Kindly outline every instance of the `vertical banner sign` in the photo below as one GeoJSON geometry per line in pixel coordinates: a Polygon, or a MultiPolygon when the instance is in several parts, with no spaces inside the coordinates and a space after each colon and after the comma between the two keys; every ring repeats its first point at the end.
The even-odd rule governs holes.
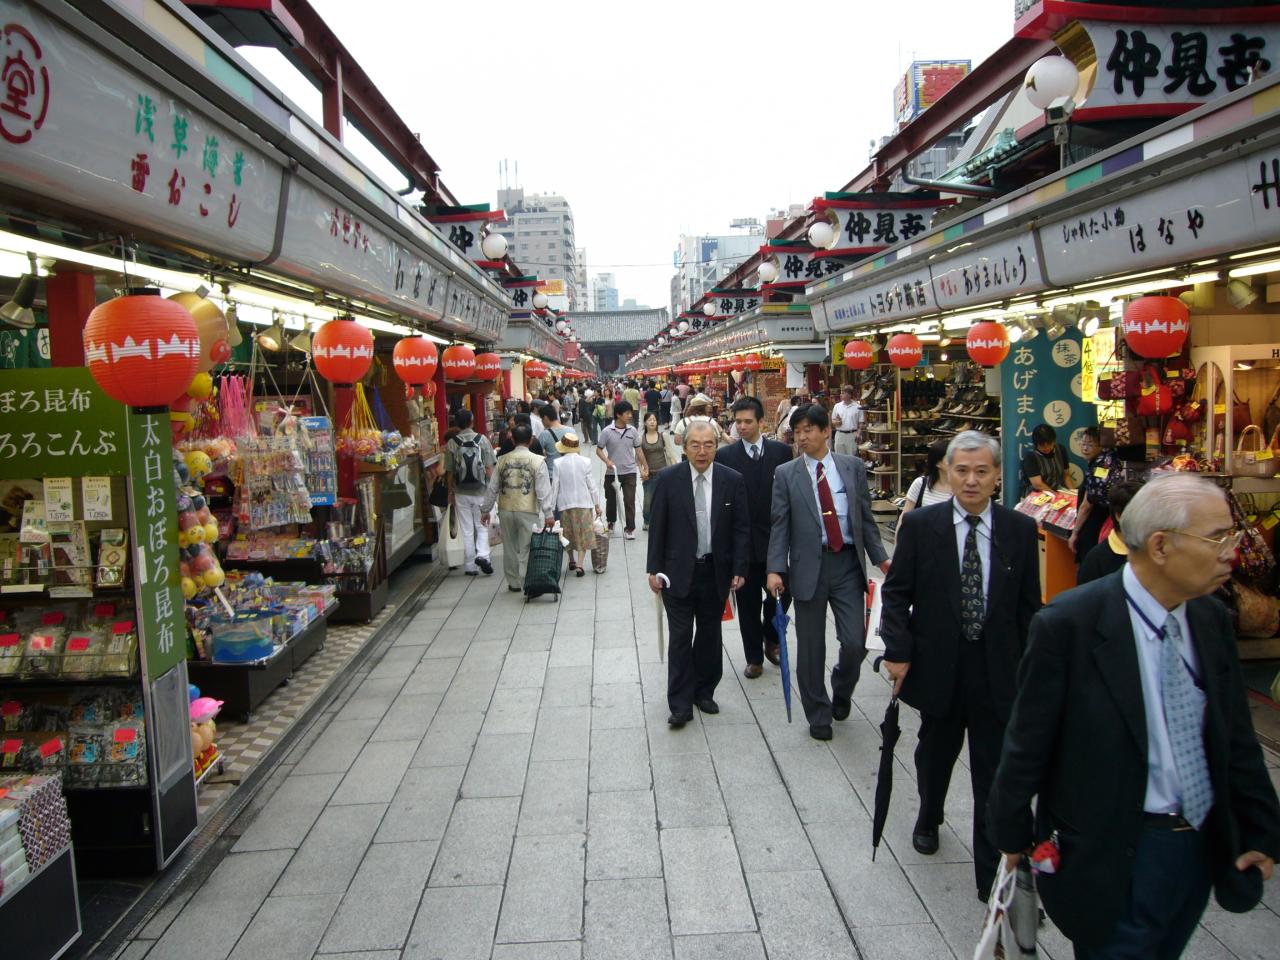
{"type": "Polygon", "coordinates": [[[1051,341],[1045,336],[1017,343],[1001,367],[1002,403],[1001,424],[1003,475],[1003,503],[1011,506],[1020,499],[1021,485],[1020,466],[1022,457],[1033,447],[1031,433],[1041,422],[1050,426],[1057,432],[1058,440],[1069,452],[1069,485],[1073,490],[1081,484],[1086,463],[1080,454],[1080,439],[1085,428],[1096,425],[1095,409],[1082,399],[1082,336],[1077,329],[1069,329],[1057,340],[1051,341]]]}
{"type": "Polygon", "coordinates": [[[131,505],[137,534],[135,575],[139,608],[138,619],[144,645],[148,678],[154,681],[186,657],[185,628],[182,597],[179,585],[179,562],[177,544],[177,516],[171,445],[167,416],[157,413],[131,413],[128,418],[128,439],[131,505]]]}

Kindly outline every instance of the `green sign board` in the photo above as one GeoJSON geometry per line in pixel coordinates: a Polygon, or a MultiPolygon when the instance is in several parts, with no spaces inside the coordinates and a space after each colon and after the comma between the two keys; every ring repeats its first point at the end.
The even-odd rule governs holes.
{"type": "Polygon", "coordinates": [[[126,444],[126,407],[106,395],[93,380],[87,368],[54,368],[39,370],[13,370],[0,372],[0,479],[40,478],[46,476],[98,476],[126,474],[129,466],[126,444]]]}
{"type": "Polygon", "coordinates": [[[130,506],[135,536],[135,572],[139,627],[145,648],[147,675],[154,681],[186,657],[184,603],[180,588],[177,528],[176,496],[169,422],[166,414],[129,412],[127,419],[130,485],[130,506]]]}

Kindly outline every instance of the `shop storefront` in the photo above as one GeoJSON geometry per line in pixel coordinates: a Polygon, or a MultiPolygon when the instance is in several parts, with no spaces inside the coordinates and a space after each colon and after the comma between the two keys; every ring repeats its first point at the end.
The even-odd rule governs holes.
{"type": "Polygon", "coordinates": [[[502,336],[509,308],[505,292],[417,213],[251,71],[217,37],[166,4],[0,2],[10,66],[23,71],[22,98],[0,121],[0,264],[15,283],[0,372],[0,789],[0,843],[37,825],[60,844],[25,851],[24,866],[4,874],[0,926],[22,956],[54,956],[79,929],[74,876],[155,872],[171,862],[198,829],[202,780],[237,759],[221,752],[214,718],[244,720],[324,646],[329,623],[372,620],[386,602],[389,575],[434,536],[427,503],[453,390],[475,398],[480,418],[499,408],[500,358],[485,350],[502,336]],[[473,355],[469,373],[448,379],[450,348],[473,355]]]}

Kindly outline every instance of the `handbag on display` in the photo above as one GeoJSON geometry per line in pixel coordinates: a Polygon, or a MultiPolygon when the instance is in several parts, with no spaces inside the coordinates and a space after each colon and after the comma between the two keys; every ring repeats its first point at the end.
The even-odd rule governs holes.
{"type": "MultiPolygon", "coordinates": [[[[1248,403],[1239,399],[1238,395],[1233,393],[1233,401],[1231,405],[1232,425],[1233,434],[1238,434],[1251,424],[1250,408],[1248,403]]],[[[1225,431],[1225,410],[1220,412],[1215,408],[1214,431],[1225,431]]]]}
{"type": "Polygon", "coordinates": [[[1262,422],[1263,432],[1273,437],[1273,445],[1276,432],[1280,429],[1280,385],[1271,395],[1263,415],[1262,422]]]}
{"type": "Polygon", "coordinates": [[[1232,458],[1232,473],[1236,476],[1260,478],[1272,478],[1280,471],[1280,459],[1276,458],[1272,448],[1257,425],[1249,424],[1240,432],[1235,452],[1232,458]]]}
{"type": "Polygon", "coordinates": [[[1237,612],[1236,632],[1238,636],[1252,638],[1270,638],[1280,631],[1280,606],[1275,598],[1249,585],[1236,580],[1231,580],[1231,589],[1237,612]]]}
{"type": "Polygon", "coordinates": [[[1141,416],[1153,416],[1162,415],[1172,410],[1173,404],[1173,393],[1171,387],[1163,382],[1157,369],[1152,365],[1145,365],[1142,372],[1142,387],[1137,402],[1137,413],[1141,416]]]}
{"type": "Polygon", "coordinates": [[[1124,400],[1133,398],[1139,395],[1141,388],[1141,374],[1135,370],[1126,370],[1118,372],[1108,379],[1100,380],[1098,387],[1099,396],[1108,400],[1124,400]]]}
{"type": "Polygon", "coordinates": [[[1232,494],[1228,499],[1234,525],[1245,534],[1238,549],[1237,572],[1253,581],[1266,581],[1275,570],[1275,556],[1260,533],[1248,520],[1246,512],[1236,495],[1232,494]]]}
{"type": "Polygon", "coordinates": [[[1122,447],[1145,443],[1145,425],[1140,417],[1127,415],[1116,420],[1113,430],[1114,438],[1114,445],[1122,447]]]}
{"type": "Polygon", "coordinates": [[[1195,382],[1195,371],[1188,368],[1166,369],[1164,380],[1169,386],[1175,399],[1182,399],[1194,390],[1195,382]]]}

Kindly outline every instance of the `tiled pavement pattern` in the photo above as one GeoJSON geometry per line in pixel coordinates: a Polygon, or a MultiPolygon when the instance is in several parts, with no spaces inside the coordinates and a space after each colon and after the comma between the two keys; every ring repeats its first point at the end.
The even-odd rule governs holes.
{"type": "MultiPolygon", "coordinates": [[[[725,676],[716,695],[722,711],[673,732],[666,727],[665,666],[658,662],[654,605],[643,580],[644,537],[634,543],[615,538],[607,574],[567,580],[563,600],[525,603],[500,578],[449,576],[381,659],[370,666],[295,747],[232,830],[239,839],[201,888],[178,893],[120,954],[128,960],[296,958],[300,960],[563,960],[567,958],[702,960],[846,958],[968,958],[980,923],[968,846],[971,800],[964,771],[957,770],[939,854],[921,858],[909,844],[916,805],[911,757],[918,720],[904,710],[893,808],[878,860],[871,862],[869,818],[887,685],[866,670],[855,694],[855,711],[829,744],[810,740],[801,714],[787,725],[775,667],[757,681],[745,681],[736,624],[726,624],[725,676]]],[[[1240,917],[1210,907],[1188,958],[1271,957],[1280,934],[1280,882],[1271,882],[1264,907],[1240,917]]],[[[1071,950],[1052,928],[1045,927],[1040,955],[1062,960],[1071,950]]]]}

